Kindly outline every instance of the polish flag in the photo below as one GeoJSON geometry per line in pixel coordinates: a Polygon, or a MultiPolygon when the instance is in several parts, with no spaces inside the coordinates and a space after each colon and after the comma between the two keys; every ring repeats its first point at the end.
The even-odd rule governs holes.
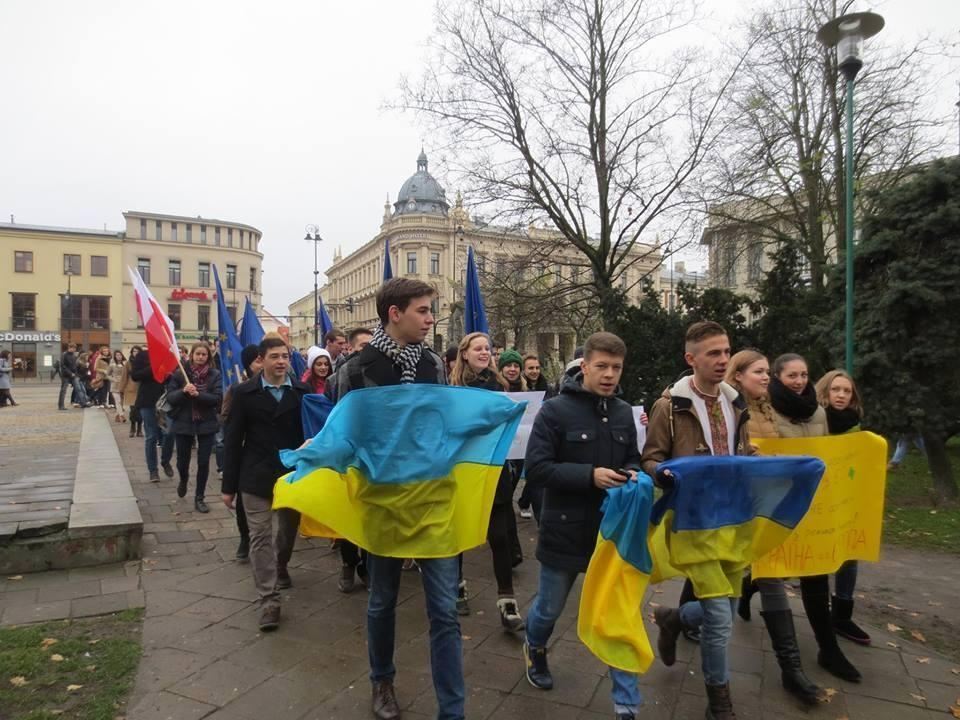
{"type": "Polygon", "coordinates": [[[153,375],[157,382],[163,382],[179,366],[179,350],[176,342],[174,325],[168,316],[164,313],[139,274],[127,266],[134,289],[137,308],[146,336],[149,358],[153,375]]]}

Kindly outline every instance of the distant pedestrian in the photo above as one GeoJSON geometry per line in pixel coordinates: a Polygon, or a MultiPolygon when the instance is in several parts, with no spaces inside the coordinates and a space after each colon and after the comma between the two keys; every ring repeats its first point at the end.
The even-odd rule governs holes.
{"type": "Polygon", "coordinates": [[[164,432],[160,427],[157,416],[156,405],[165,391],[165,382],[157,382],[154,377],[149,358],[149,351],[144,350],[135,357],[132,365],[131,376],[139,385],[136,402],[144,428],[146,463],[150,481],[159,482],[157,455],[157,448],[161,447],[160,466],[169,479],[175,475],[171,462],[174,449],[175,438],[172,432],[164,432]]]}
{"type": "Polygon", "coordinates": [[[130,351],[130,355],[124,364],[120,388],[124,407],[127,408],[130,424],[129,437],[143,437],[143,424],[139,408],[136,406],[136,402],[140,383],[132,378],[133,365],[138,354],[143,350],[138,346],[133,346],[130,351]]]}
{"type": "Polygon", "coordinates": [[[114,351],[108,367],[107,378],[109,385],[110,394],[113,399],[115,408],[115,422],[126,422],[127,419],[123,399],[123,394],[122,387],[125,377],[125,371],[126,359],[121,350],[114,351]]]}
{"type": "Polygon", "coordinates": [[[299,380],[309,386],[313,394],[323,394],[333,371],[333,361],[330,354],[327,350],[315,346],[308,349],[307,368],[299,380]]]}
{"type": "Polygon", "coordinates": [[[72,387],[72,395],[71,399],[85,406],[88,402],[78,370],[78,359],[76,353],[76,347],[75,343],[69,343],[60,360],[61,385],[58,400],[58,410],[65,410],[65,394],[68,387],[72,387]]]}
{"type": "Polygon", "coordinates": [[[94,396],[93,400],[95,405],[100,406],[106,409],[109,404],[110,391],[109,370],[111,359],[111,354],[109,346],[101,346],[97,352],[96,359],[93,363],[93,371],[90,383],[94,391],[94,396]]]}
{"type": "Polygon", "coordinates": [[[11,390],[12,366],[9,359],[10,355],[9,351],[4,350],[0,352],[0,407],[5,407],[9,401],[11,406],[16,406],[19,404],[14,401],[11,390]]]}

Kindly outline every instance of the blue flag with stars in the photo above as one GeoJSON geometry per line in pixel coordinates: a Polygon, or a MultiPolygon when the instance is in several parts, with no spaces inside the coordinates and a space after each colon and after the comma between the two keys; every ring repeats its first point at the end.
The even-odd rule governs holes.
{"type": "Polygon", "coordinates": [[[253,344],[259,345],[264,336],[265,332],[248,297],[246,297],[245,306],[240,333],[241,348],[253,344]]]}
{"type": "Polygon", "coordinates": [[[224,297],[219,276],[216,265],[213,266],[217,295],[218,333],[219,349],[224,392],[233,384],[243,381],[243,369],[241,357],[242,347],[224,301],[224,297]]]}
{"type": "Polygon", "coordinates": [[[318,296],[318,308],[316,322],[320,329],[319,335],[322,341],[325,335],[335,328],[325,308],[322,298],[318,296]]]}

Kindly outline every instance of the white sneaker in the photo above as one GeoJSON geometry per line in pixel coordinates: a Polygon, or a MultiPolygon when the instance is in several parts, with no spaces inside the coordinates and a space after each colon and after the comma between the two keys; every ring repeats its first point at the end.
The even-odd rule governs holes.
{"type": "Polygon", "coordinates": [[[525,519],[529,519],[533,518],[533,513],[531,509],[527,508],[528,509],[521,509],[519,514],[520,518],[525,519]]]}
{"type": "Polygon", "coordinates": [[[516,632],[524,629],[524,623],[519,611],[515,598],[502,598],[497,600],[497,605],[503,627],[509,631],[516,632]]]}

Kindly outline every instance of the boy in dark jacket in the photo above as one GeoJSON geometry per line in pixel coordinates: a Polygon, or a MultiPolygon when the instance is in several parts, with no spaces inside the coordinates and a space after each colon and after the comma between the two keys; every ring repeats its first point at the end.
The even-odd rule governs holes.
{"type": "Polygon", "coordinates": [[[262,372],[231,389],[232,400],[226,426],[222,500],[232,510],[237,493],[241,493],[250,536],[250,559],[261,608],[259,627],[262,632],[278,628],[280,616],[280,597],[277,591],[293,584],[286,568],[294,548],[300,514],[292,509],[279,509],[277,513],[279,523],[275,548],[272,534],[273,516],[272,504],[274,483],[288,471],[280,461],[279,450],[298,448],[304,441],[301,411],[303,397],[310,393],[310,387],[288,378],[289,352],[285,341],[278,335],[266,335],[259,345],[259,355],[263,363],[262,372]]]}
{"type": "MultiPolygon", "coordinates": [[[[636,432],[631,406],[616,396],[626,353],[624,342],[612,333],[600,332],[589,337],[585,345],[580,375],[566,377],[559,395],[544,404],[534,422],[526,451],[527,482],[544,490],[536,555],[541,564],[538,592],[527,615],[524,651],[527,680],[535,687],[548,691],[554,686],[547,662],[547,644],[577,576],[586,570],[595,547],[602,516],[601,507],[608,490],[635,479],[640,463],[636,432]]],[[[636,675],[611,668],[612,694],[617,719],[633,720],[641,701],[636,675]]]]}
{"type": "Polygon", "coordinates": [[[164,391],[164,383],[157,382],[154,378],[148,351],[144,350],[136,355],[131,364],[131,378],[139,383],[135,405],[139,409],[144,428],[144,436],[145,458],[150,481],[157,482],[159,478],[157,459],[157,445],[161,445],[160,465],[168,478],[172,478],[174,473],[171,461],[175,446],[175,435],[171,432],[163,433],[159,427],[156,415],[156,404],[164,391]]]}

